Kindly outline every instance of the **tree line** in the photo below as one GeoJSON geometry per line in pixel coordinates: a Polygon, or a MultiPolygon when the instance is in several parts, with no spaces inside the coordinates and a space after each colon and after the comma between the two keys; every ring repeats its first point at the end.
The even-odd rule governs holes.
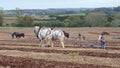
{"type": "MultiPolygon", "coordinates": [[[[18,8],[16,11],[16,15],[17,19],[16,23],[14,23],[10,26],[25,27],[30,27],[38,25],[40,26],[51,27],[120,27],[120,8],[119,6],[112,9],[108,8],[98,8],[91,11],[87,11],[83,12],[86,14],[82,15],[78,14],[72,15],[61,15],[63,16],[58,15],[54,14],[56,15],[49,15],[50,18],[54,18],[52,17],[56,18],[55,20],[45,21],[39,21],[35,22],[35,18],[31,17],[33,16],[27,15],[23,16],[19,15],[22,13],[20,13],[18,8]],[[114,13],[113,11],[114,9],[114,13]]],[[[0,11],[0,26],[2,26],[3,22],[3,11],[0,11]]],[[[69,12],[73,14],[75,12],[69,12]]]]}
{"type": "MultiPolygon", "coordinates": [[[[83,16],[79,15],[67,16],[56,16],[56,19],[51,21],[42,21],[34,22],[34,18],[30,16],[21,16],[17,17],[17,22],[12,24],[11,26],[24,27],[31,27],[36,25],[48,27],[120,27],[120,13],[117,13],[112,15],[108,15],[102,12],[91,12],[83,16]]],[[[2,26],[3,19],[1,15],[0,16],[0,26],[2,26]]]]}
{"type": "Polygon", "coordinates": [[[110,14],[106,14],[102,12],[91,12],[87,13],[87,14],[83,16],[79,15],[67,16],[56,16],[56,20],[55,21],[45,22],[39,22],[33,24],[35,25],[50,26],[51,27],[55,26],[56,27],[120,27],[120,13],[110,14]]]}

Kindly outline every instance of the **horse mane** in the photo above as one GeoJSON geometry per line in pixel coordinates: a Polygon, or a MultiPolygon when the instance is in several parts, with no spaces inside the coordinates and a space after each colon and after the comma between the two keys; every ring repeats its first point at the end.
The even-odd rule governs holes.
{"type": "Polygon", "coordinates": [[[41,27],[40,25],[37,33],[37,37],[38,39],[39,32],[41,28],[41,27]]]}

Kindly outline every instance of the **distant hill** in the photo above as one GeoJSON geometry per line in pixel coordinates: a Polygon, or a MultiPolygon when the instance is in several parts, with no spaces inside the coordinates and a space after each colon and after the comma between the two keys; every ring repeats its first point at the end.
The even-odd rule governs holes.
{"type": "MultiPolygon", "coordinates": [[[[21,15],[34,15],[32,16],[37,15],[54,15],[67,14],[75,14],[83,12],[88,11],[94,10],[94,8],[51,8],[47,9],[20,9],[19,11],[21,15]]],[[[5,15],[8,16],[14,16],[16,12],[16,10],[4,10],[5,15]]]]}
{"type": "MultiPolygon", "coordinates": [[[[91,26],[95,26],[90,24],[88,25],[88,23],[89,21],[88,22],[85,21],[85,19],[91,13],[92,14],[92,13],[95,13],[98,14],[98,15],[95,16],[94,14],[93,15],[94,18],[96,18],[96,21],[95,22],[94,21],[92,22],[93,23],[93,22],[96,23],[98,26],[103,26],[104,25],[104,26],[114,26],[112,25],[114,23],[114,24],[117,24],[115,26],[120,26],[118,25],[119,24],[119,16],[115,17],[115,16],[120,14],[120,6],[117,7],[102,7],[102,8],[49,8],[49,9],[16,9],[16,10],[3,10],[4,13],[4,23],[8,25],[12,23],[16,23],[17,19],[18,16],[25,16],[25,15],[28,15],[31,16],[34,20],[35,24],[36,22],[42,22],[43,25],[43,22],[47,22],[48,25],[48,22],[51,22],[51,21],[59,21],[61,23],[61,22],[66,22],[66,23],[71,22],[70,25],[67,25],[67,26],[79,26],[77,24],[80,24],[80,26],[88,26],[91,27],[91,26]],[[96,21],[101,22],[101,20],[104,20],[102,21],[103,25],[99,25],[96,21]],[[101,14],[100,16],[100,18],[99,18],[99,16],[98,16],[99,14],[101,14]],[[101,18],[101,20],[100,21],[97,20],[101,18]],[[74,20],[72,20],[74,18],[74,20]],[[73,22],[76,22],[76,23],[73,22]],[[82,23],[82,25],[81,24],[82,23]],[[103,14],[103,15],[102,14],[103,14]],[[102,15],[102,16],[101,15],[102,15]],[[98,18],[97,18],[98,17],[98,18]],[[77,20],[76,20],[77,19],[77,20]],[[77,22],[76,21],[77,21],[77,22]],[[77,24],[76,24],[77,23],[77,24]]],[[[92,18],[92,16],[90,16],[88,18],[92,18]]],[[[93,19],[91,19],[91,22],[93,19]]],[[[59,24],[58,22],[57,24],[59,24]]],[[[89,20],[89,19],[88,19],[89,20]]],[[[53,22],[52,22],[53,23],[53,22]]],[[[56,24],[56,23],[55,23],[56,24]]],[[[63,24],[64,25],[64,24],[63,24]]],[[[65,25],[66,25],[66,24],[65,25]]]]}
{"type": "MultiPolygon", "coordinates": [[[[107,13],[105,14],[117,13],[115,12],[120,12],[120,6],[117,7],[111,7],[105,8],[107,7],[97,8],[56,8],[42,9],[20,9],[19,11],[21,16],[22,15],[29,15],[33,16],[46,15],[60,15],[63,14],[61,15],[66,14],[76,14],[83,13],[94,12],[92,11],[97,12],[101,11],[107,13]]],[[[16,10],[4,10],[5,16],[15,16],[16,12],[16,10]]]]}

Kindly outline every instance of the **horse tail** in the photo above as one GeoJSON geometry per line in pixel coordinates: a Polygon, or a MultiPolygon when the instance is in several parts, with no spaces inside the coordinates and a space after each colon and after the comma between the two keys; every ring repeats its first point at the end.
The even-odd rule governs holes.
{"type": "Polygon", "coordinates": [[[69,38],[69,33],[68,33],[64,31],[63,32],[65,36],[65,37],[69,38]]]}

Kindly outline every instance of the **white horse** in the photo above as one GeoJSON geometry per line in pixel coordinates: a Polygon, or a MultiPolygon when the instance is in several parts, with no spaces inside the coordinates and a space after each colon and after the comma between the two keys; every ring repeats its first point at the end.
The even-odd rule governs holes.
{"type": "Polygon", "coordinates": [[[58,30],[52,30],[52,46],[53,48],[53,43],[55,40],[59,40],[63,48],[65,48],[64,43],[65,37],[69,38],[67,37],[69,37],[69,33],[64,32],[66,31],[58,30]]]}
{"type": "Polygon", "coordinates": [[[34,33],[35,31],[35,34],[39,40],[40,41],[40,45],[38,46],[44,46],[43,42],[47,42],[47,45],[49,41],[50,43],[52,38],[51,34],[51,30],[52,32],[51,28],[43,28],[45,27],[41,28],[40,26],[35,26],[34,33]]]}
{"type": "Polygon", "coordinates": [[[35,26],[34,33],[35,31],[35,34],[40,41],[41,41],[40,44],[41,45],[43,45],[43,41],[46,41],[48,45],[48,41],[53,48],[54,43],[53,45],[53,43],[55,40],[59,40],[63,48],[65,48],[64,44],[64,40],[66,36],[68,39],[69,35],[69,34],[64,31],[60,30],[54,30],[51,28],[42,28],[38,26],[35,26]]]}

